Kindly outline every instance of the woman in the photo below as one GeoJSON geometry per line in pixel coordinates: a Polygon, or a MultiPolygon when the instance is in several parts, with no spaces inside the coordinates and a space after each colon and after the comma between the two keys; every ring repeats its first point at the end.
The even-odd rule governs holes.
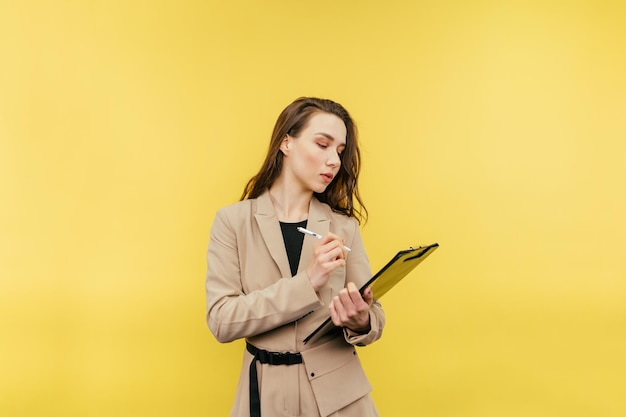
{"type": "Polygon", "coordinates": [[[247,183],[240,202],[219,210],[212,226],[207,258],[208,264],[206,283],[208,326],[219,342],[226,342],[246,338],[246,352],[231,416],[378,416],[370,395],[371,387],[363,371],[354,347],[370,344],[380,338],[385,321],[384,312],[369,288],[361,295],[358,290],[372,275],[359,230],[359,223],[366,211],[359,197],[357,183],[360,159],[355,125],[347,111],[339,104],[326,99],[300,98],[285,108],[276,122],[267,156],[259,173],[247,183]],[[330,315],[337,328],[317,340],[305,344],[303,340],[330,315]],[[297,227],[304,227],[323,236],[318,240],[297,231],[297,227]]]}

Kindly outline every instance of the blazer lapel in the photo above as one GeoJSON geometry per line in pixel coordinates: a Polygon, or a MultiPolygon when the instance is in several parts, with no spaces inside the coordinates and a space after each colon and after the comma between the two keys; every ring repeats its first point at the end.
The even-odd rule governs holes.
{"type": "MultiPolygon", "coordinates": [[[[307,225],[307,229],[319,234],[320,235],[324,235],[329,231],[330,225],[330,220],[325,210],[325,206],[314,197],[313,197],[310,204],[307,225]]],[[[302,249],[298,272],[300,272],[307,267],[312,257],[312,249],[316,239],[308,236],[305,236],[302,249]]]]}
{"type": "Polygon", "coordinates": [[[257,202],[255,216],[260,231],[265,244],[278,267],[283,277],[291,277],[290,269],[283,238],[278,219],[273,205],[267,191],[257,198],[257,202]]]}
{"type": "MultiPolygon", "coordinates": [[[[289,264],[277,215],[268,192],[266,192],[256,199],[256,208],[255,217],[264,242],[283,277],[290,277],[291,275],[289,264]]],[[[313,197],[310,204],[307,225],[308,229],[321,235],[323,235],[329,231],[330,225],[330,220],[327,214],[325,205],[313,197]]],[[[312,257],[312,249],[315,242],[314,238],[305,236],[302,249],[298,272],[303,271],[308,265],[312,257]]]]}

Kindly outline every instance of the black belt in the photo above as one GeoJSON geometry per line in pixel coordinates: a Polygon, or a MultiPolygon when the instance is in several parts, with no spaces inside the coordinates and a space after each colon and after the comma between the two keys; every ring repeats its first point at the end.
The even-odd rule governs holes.
{"type": "Polygon", "coordinates": [[[249,375],[250,382],[249,386],[250,402],[250,417],[261,417],[260,401],[256,363],[258,361],[263,364],[280,365],[291,365],[303,363],[302,357],[300,353],[288,353],[272,352],[259,349],[252,345],[246,341],[246,345],[248,352],[252,354],[254,358],[250,364],[249,375]]]}

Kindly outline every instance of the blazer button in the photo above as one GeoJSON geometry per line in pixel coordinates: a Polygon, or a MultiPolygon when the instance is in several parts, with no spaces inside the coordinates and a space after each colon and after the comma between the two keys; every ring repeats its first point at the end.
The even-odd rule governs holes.
{"type": "Polygon", "coordinates": [[[310,375],[311,377],[315,377],[315,373],[311,373],[310,375]]]}

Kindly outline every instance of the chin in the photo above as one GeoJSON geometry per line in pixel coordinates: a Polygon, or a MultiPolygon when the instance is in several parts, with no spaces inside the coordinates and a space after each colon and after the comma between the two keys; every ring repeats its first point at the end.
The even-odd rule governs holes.
{"type": "Polygon", "coordinates": [[[321,194],[325,192],[328,187],[328,185],[321,185],[323,186],[319,186],[312,189],[314,193],[319,194],[321,194]]]}

